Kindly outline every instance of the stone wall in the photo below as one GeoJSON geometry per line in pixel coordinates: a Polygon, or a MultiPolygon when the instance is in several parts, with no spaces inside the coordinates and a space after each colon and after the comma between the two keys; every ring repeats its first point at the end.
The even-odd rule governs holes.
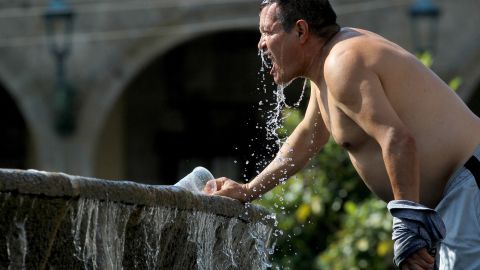
{"type": "Polygon", "coordinates": [[[0,170],[0,269],[186,269],[266,269],[272,242],[271,238],[274,220],[268,212],[254,205],[244,205],[231,199],[199,195],[171,186],[149,186],[126,181],[111,181],[29,170],[0,170]]]}

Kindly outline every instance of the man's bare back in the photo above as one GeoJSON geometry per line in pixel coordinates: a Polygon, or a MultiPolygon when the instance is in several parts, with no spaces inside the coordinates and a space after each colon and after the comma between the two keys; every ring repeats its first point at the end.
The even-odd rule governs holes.
{"type": "MultiPolygon", "coordinates": [[[[415,139],[420,169],[420,202],[433,208],[441,199],[445,185],[452,173],[463,164],[472,154],[473,149],[480,144],[480,122],[470,111],[455,93],[440,79],[413,56],[398,46],[373,33],[361,29],[343,28],[325,48],[328,54],[325,59],[324,73],[328,74],[330,68],[338,69],[343,57],[337,57],[347,52],[365,60],[363,64],[375,74],[385,94],[371,98],[381,101],[386,98],[394,111],[415,139]]],[[[334,81],[326,82],[323,73],[314,78],[318,91],[314,91],[325,125],[336,142],[347,150],[354,166],[366,184],[374,193],[387,202],[393,199],[391,184],[385,166],[380,145],[340,108],[329,87],[334,81]]],[[[348,93],[356,98],[362,99],[362,94],[348,93]]],[[[364,102],[362,107],[369,106],[370,103],[364,102]]]]}

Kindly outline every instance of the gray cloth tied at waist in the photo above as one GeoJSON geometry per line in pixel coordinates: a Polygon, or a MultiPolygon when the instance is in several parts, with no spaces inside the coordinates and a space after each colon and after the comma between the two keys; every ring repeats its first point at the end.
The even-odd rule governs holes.
{"type": "Polygon", "coordinates": [[[407,258],[412,254],[418,250],[425,247],[429,251],[436,248],[440,242],[446,236],[446,229],[443,221],[436,211],[417,203],[406,200],[395,200],[389,202],[387,206],[393,218],[393,227],[392,238],[394,241],[394,263],[398,266],[407,258]]]}

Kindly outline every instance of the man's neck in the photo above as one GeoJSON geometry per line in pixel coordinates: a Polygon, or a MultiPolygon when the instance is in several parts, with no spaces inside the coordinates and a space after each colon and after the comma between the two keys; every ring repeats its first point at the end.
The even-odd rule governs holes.
{"type": "Polygon", "coordinates": [[[329,53],[332,46],[332,40],[337,33],[336,33],[327,38],[315,38],[306,50],[307,54],[305,58],[309,61],[306,65],[305,73],[304,77],[309,79],[315,81],[319,80],[319,78],[323,77],[323,64],[325,60],[329,53]]]}

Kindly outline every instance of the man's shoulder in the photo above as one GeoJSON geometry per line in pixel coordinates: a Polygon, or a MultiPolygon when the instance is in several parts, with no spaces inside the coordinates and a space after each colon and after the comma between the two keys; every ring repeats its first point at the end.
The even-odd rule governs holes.
{"type": "Polygon", "coordinates": [[[355,46],[351,46],[350,44],[340,44],[333,47],[325,59],[323,72],[326,81],[333,80],[343,80],[348,78],[354,75],[360,69],[365,68],[365,59],[364,55],[360,49],[355,46]]]}
{"type": "Polygon", "coordinates": [[[334,46],[329,52],[325,59],[325,64],[326,68],[334,68],[340,64],[342,65],[346,64],[351,65],[349,64],[354,64],[361,60],[362,60],[362,53],[360,49],[355,46],[351,46],[350,44],[340,44],[334,46]]]}
{"type": "Polygon", "coordinates": [[[383,37],[375,33],[366,30],[353,28],[343,28],[339,35],[339,36],[334,39],[328,49],[328,54],[326,57],[326,63],[332,63],[336,64],[345,62],[349,64],[359,63],[359,61],[370,62],[386,51],[387,47],[393,48],[391,45],[392,43],[383,37]],[[385,45],[390,44],[389,46],[385,45]]]}
{"type": "Polygon", "coordinates": [[[355,47],[350,49],[344,49],[333,52],[326,58],[323,70],[323,74],[327,90],[336,100],[343,101],[346,103],[351,103],[352,94],[349,90],[353,83],[359,80],[365,74],[367,67],[365,66],[362,54],[355,47]]]}

